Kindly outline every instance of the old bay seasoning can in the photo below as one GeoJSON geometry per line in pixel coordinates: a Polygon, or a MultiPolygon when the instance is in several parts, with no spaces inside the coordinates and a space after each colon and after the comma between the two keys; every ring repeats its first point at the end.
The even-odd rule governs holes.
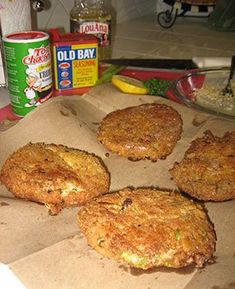
{"type": "Polygon", "coordinates": [[[3,38],[3,42],[6,65],[8,87],[11,100],[11,105],[13,113],[21,117],[25,116],[29,112],[52,96],[52,85],[51,53],[50,48],[49,35],[46,33],[38,31],[25,31],[8,34],[3,38]]]}
{"type": "Polygon", "coordinates": [[[64,93],[75,94],[79,89],[94,86],[98,78],[98,42],[95,36],[77,33],[59,34],[58,29],[52,29],[48,31],[50,32],[53,60],[54,82],[55,93],[59,94],[64,93]]]}

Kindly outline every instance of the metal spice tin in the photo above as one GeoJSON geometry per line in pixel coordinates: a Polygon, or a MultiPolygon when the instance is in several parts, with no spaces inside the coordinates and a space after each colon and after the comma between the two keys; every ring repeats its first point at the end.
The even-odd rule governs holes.
{"type": "Polygon", "coordinates": [[[52,96],[52,82],[51,59],[49,36],[47,33],[36,31],[24,31],[8,34],[3,39],[3,43],[6,66],[8,87],[11,100],[11,105],[13,113],[19,116],[24,116],[29,112],[52,96]]]}
{"type": "Polygon", "coordinates": [[[49,32],[51,36],[53,56],[54,82],[55,90],[67,93],[70,92],[76,92],[76,89],[81,88],[89,87],[94,86],[98,78],[98,43],[96,37],[89,35],[82,34],[78,33],[72,33],[60,35],[57,29],[50,29],[49,32]]]}

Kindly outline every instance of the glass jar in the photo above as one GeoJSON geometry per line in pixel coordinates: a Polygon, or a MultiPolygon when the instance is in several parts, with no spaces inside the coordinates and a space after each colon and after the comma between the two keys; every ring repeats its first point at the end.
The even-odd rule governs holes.
{"type": "Polygon", "coordinates": [[[110,9],[108,8],[103,0],[75,0],[75,4],[70,13],[70,32],[78,32],[87,34],[91,34],[95,35],[98,39],[99,49],[99,57],[98,55],[99,60],[111,58],[111,22],[112,18],[110,9]]]}

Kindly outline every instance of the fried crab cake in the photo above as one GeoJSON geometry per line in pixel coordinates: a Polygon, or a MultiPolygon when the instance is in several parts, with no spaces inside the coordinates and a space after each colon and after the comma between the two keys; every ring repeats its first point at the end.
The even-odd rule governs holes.
{"type": "Polygon", "coordinates": [[[194,264],[198,267],[202,267],[208,260],[212,258],[215,250],[216,239],[214,229],[207,215],[202,206],[191,201],[178,193],[161,191],[153,189],[124,189],[114,193],[110,193],[94,199],[86,204],[78,213],[78,223],[83,234],[86,236],[88,244],[101,254],[107,257],[115,259],[123,264],[138,268],[145,269],[162,266],[178,268],[194,264]]]}
{"type": "Polygon", "coordinates": [[[182,120],[178,112],[168,105],[152,103],[154,104],[145,104],[114,111],[108,114],[102,121],[98,129],[97,138],[108,150],[133,160],[145,159],[146,158],[155,161],[166,158],[172,151],[180,137],[182,132],[182,120]]]}
{"type": "Polygon", "coordinates": [[[0,177],[1,183],[5,185],[9,191],[13,193],[16,197],[33,201],[45,204],[49,209],[51,214],[57,214],[62,208],[74,205],[82,205],[92,198],[109,191],[109,175],[99,158],[84,151],[60,145],[40,143],[30,143],[17,150],[8,158],[2,167],[0,177]]]}
{"type": "Polygon", "coordinates": [[[206,201],[212,200],[213,201],[223,201],[235,198],[235,131],[226,133],[223,137],[214,136],[210,131],[206,131],[203,137],[195,139],[191,144],[180,163],[176,162],[170,172],[174,181],[179,188],[181,190],[198,199],[206,201]]]}

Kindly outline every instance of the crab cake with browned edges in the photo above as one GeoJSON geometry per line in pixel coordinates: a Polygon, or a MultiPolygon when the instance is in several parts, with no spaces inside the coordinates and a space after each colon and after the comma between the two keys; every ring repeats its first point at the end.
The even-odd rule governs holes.
{"type": "Polygon", "coordinates": [[[181,190],[198,199],[206,201],[212,200],[213,201],[223,201],[235,198],[235,131],[231,132],[227,132],[223,137],[214,136],[210,131],[205,131],[204,136],[194,140],[186,152],[181,162],[176,162],[170,172],[174,181],[179,188],[181,190]]]}
{"type": "Polygon", "coordinates": [[[146,158],[155,161],[166,158],[172,151],[180,137],[182,132],[182,121],[181,117],[177,111],[168,105],[152,103],[153,104],[145,104],[114,111],[108,114],[102,121],[98,129],[97,138],[108,150],[133,160],[145,159],[146,158]]]}
{"type": "Polygon", "coordinates": [[[89,200],[104,193],[108,192],[109,188],[109,175],[101,160],[96,156],[81,150],[60,145],[40,143],[30,143],[17,150],[6,160],[1,170],[0,179],[2,184],[6,186],[9,191],[19,198],[25,199],[45,204],[50,210],[50,214],[57,214],[62,208],[74,205],[83,205],[89,200]]]}
{"type": "Polygon", "coordinates": [[[197,204],[178,193],[162,191],[148,188],[144,189],[124,189],[117,192],[107,194],[94,199],[86,204],[78,213],[78,222],[82,233],[86,236],[88,244],[104,256],[115,259],[124,264],[143,269],[162,266],[178,268],[194,264],[198,267],[202,267],[205,263],[212,258],[215,250],[216,237],[213,227],[205,211],[201,205],[197,204]]]}

